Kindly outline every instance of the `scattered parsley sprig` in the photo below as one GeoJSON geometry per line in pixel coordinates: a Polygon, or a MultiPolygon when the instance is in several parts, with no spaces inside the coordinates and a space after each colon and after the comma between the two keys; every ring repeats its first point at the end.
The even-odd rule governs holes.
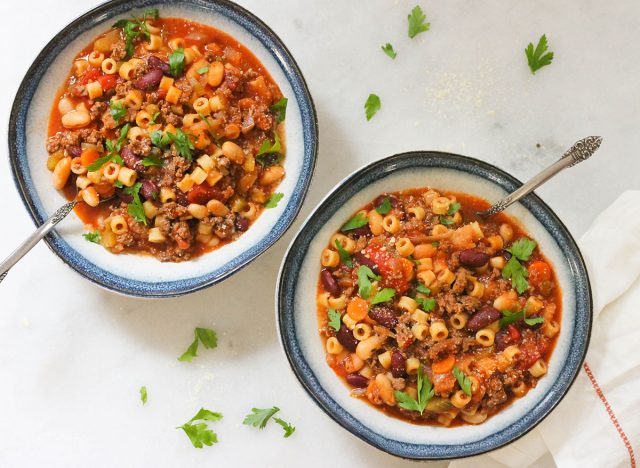
{"type": "MultiPolygon", "coordinates": [[[[281,410],[277,406],[272,406],[274,407],[261,409],[259,408],[252,408],[250,414],[245,417],[243,424],[252,426],[260,429],[264,429],[271,418],[281,410]]],[[[274,421],[282,427],[284,431],[283,437],[287,438],[295,432],[295,427],[281,419],[274,416],[274,421]]]]}
{"type": "Polygon", "coordinates": [[[413,8],[411,12],[408,16],[408,36],[413,39],[417,34],[428,31],[430,28],[430,23],[426,21],[426,16],[419,5],[413,8]]]}
{"type": "Polygon", "coordinates": [[[213,349],[217,347],[217,336],[214,330],[206,328],[195,328],[194,333],[194,340],[188,348],[177,360],[181,361],[191,362],[196,355],[197,357],[198,345],[200,341],[206,349],[213,349]]]}
{"type": "Polygon", "coordinates": [[[193,418],[181,426],[177,427],[177,429],[182,429],[189,438],[193,446],[197,448],[203,448],[204,445],[210,446],[218,442],[217,434],[208,428],[208,423],[219,421],[223,416],[221,413],[213,412],[202,407],[193,418]],[[197,421],[203,421],[195,424],[191,424],[197,421]]]}
{"type": "Polygon", "coordinates": [[[380,110],[381,106],[381,102],[380,97],[373,93],[368,96],[364,106],[367,122],[380,110]]]}
{"type": "Polygon", "coordinates": [[[540,38],[536,47],[534,49],[533,43],[529,43],[525,50],[525,54],[527,58],[529,68],[534,76],[537,71],[543,67],[550,65],[554,57],[554,52],[547,52],[548,48],[548,43],[545,33],[540,38]]]}

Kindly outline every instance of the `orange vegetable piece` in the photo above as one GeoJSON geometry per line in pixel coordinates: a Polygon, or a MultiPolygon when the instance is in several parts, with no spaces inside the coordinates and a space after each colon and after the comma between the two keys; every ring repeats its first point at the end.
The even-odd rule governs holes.
{"type": "Polygon", "coordinates": [[[432,365],[432,371],[435,373],[439,373],[443,374],[451,371],[455,364],[455,358],[452,354],[440,361],[434,362],[432,365]]]}
{"type": "Polygon", "coordinates": [[[542,261],[535,261],[528,266],[529,278],[530,283],[536,286],[543,282],[551,279],[551,268],[546,262],[542,261]]]}
{"type": "Polygon", "coordinates": [[[356,321],[360,321],[364,319],[368,314],[369,304],[363,298],[356,297],[348,304],[347,309],[347,313],[352,319],[356,321]]]}
{"type": "Polygon", "coordinates": [[[84,150],[83,150],[80,157],[81,157],[81,163],[84,167],[88,166],[92,163],[97,159],[99,158],[99,156],[98,151],[94,148],[88,148],[84,150]]]}

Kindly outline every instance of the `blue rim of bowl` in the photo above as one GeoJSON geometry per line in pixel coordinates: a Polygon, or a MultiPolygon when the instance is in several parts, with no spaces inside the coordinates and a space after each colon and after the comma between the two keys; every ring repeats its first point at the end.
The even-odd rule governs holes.
{"type": "MultiPolygon", "coordinates": [[[[303,75],[292,55],[278,36],[261,20],[245,9],[228,0],[182,0],[170,2],[215,12],[238,24],[259,40],[277,62],[292,88],[301,113],[304,148],[301,174],[283,214],[268,234],[255,245],[219,268],[202,276],[179,280],[153,283],[131,279],[116,275],[93,264],[70,246],[55,230],[45,238],[47,245],[65,263],[81,275],[98,285],[113,291],[133,296],[154,297],[173,297],[197,291],[222,281],[245,266],[267,250],[286,232],[298,215],[310,184],[315,167],[318,148],[318,123],[314,104],[303,75]]],[[[13,178],[24,204],[36,225],[40,225],[48,218],[36,193],[29,171],[26,155],[26,122],[27,112],[33,96],[44,74],[54,59],[77,36],[109,18],[124,14],[134,10],[154,6],[162,7],[162,2],[155,0],[116,0],[102,4],[79,17],[61,31],[44,47],[27,72],[19,88],[12,107],[9,123],[9,156],[13,178]]]]}
{"type": "Polygon", "coordinates": [[[587,272],[582,255],[569,231],[551,209],[535,194],[529,195],[520,201],[546,228],[565,254],[573,278],[576,301],[576,316],[570,347],[563,370],[548,392],[529,414],[498,432],[477,441],[460,445],[430,444],[412,444],[386,438],[365,426],[337,403],[322,387],[305,359],[296,337],[295,308],[295,294],[299,273],[311,241],[344,203],[369,184],[385,177],[398,170],[416,167],[446,168],[466,172],[488,180],[510,192],[523,185],[517,179],[491,164],[462,155],[431,151],[415,151],[394,155],[375,162],[356,171],[339,183],[324,199],[305,221],[290,244],[281,266],[276,295],[277,322],[282,346],[292,369],[299,381],[320,408],[337,423],[356,436],[379,449],[399,457],[420,460],[436,460],[466,457],[491,451],[510,443],[523,436],[544,419],[562,399],[573,383],[584,360],[589,343],[592,318],[592,295],[587,272]]]}

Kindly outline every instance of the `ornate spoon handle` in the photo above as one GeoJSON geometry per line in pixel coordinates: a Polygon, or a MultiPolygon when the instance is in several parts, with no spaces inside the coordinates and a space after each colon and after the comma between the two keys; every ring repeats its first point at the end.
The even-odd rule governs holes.
{"type": "Polygon", "coordinates": [[[571,167],[591,157],[599,147],[602,141],[602,137],[596,136],[590,136],[576,142],[570,149],[566,151],[558,161],[545,169],[532,178],[518,189],[505,197],[486,210],[476,214],[481,217],[487,217],[498,213],[502,211],[512,204],[531,192],[564,169],[571,167]]]}
{"type": "Polygon", "coordinates": [[[67,216],[73,209],[77,203],[77,201],[72,201],[62,206],[42,225],[35,231],[10,255],[0,264],[0,282],[2,282],[7,275],[9,270],[28,252],[55,227],[55,225],[67,216]]]}

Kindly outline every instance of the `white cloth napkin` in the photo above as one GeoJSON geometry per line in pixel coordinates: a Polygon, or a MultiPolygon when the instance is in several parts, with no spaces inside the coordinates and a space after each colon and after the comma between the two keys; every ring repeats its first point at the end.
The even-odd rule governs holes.
{"type": "Polygon", "coordinates": [[[599,216],[578,243],[585,259],[590,276],[594,299],[594,317],[591,341],[585,363],[570,391],[554,411],[535,429],[526,436],[506,447],[482,456],[451,462],[448,468],[458,468],[492,466],[527,467],[552,466],[548,456],[549,451],[557,467],[635,467],[639,464],[640,450],[640,191],[627,191],[599,216]]]}

